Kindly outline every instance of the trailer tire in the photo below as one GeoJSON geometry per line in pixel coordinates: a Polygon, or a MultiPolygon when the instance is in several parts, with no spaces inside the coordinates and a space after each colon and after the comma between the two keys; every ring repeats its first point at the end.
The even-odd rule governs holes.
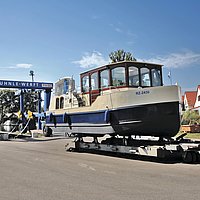
{"type": "Polygon", "coordinates": [[[197,162],[200,163],[200,155],[197,151],[196,155],[197,157],[197,162]]]}
{"type": "Polygon", "coordinates": [[[186,163],[192,163],[193,161],[193,159],[192,152],[189,151],[185,151],[183,154],[183,161],[186,163]]]}
{"type": "Polygon", "coordinates": [[[52,134],[52,129],[49,127],[48,126],[44,126],[43,129],[43,135],[46,137],[50,137],[52,134]]]}
{"type": "Polygon", "coordinates": [[[192,163],[195,163],[197,160],[197,156],[196,152],[191,152],[192,156],[192,163]]]}

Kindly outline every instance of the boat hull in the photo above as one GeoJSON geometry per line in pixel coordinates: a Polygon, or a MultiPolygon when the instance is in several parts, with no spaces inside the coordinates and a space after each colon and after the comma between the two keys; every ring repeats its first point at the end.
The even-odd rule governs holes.
{"type": "Polygon", "coordinates": [[[165,102],[167,103],[148,104],[136,106],[132,106],[122,107],[116,109],[99,111],[70,113],[71,114],[52,114],[48,116],[47,115],[46,126],[50,128],[55,132],[68,133],[78,134],[84,136],[102,136],[106,134],[115,135],[131,135],[152,136],[163,137],[167,138],[175,136],[179,130],[180,126],[179,102],[165,102]]]}

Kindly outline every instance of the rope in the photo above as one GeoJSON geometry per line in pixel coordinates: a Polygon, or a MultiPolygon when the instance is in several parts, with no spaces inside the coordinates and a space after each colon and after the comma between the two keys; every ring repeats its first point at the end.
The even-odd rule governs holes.
{"type": "Polygon", "coordinates": [[[27,127],[31,119],[28,119],[28,120],[25,126],[21,132],[18,134],[22,134],[23,132],[27,127]]]}
{"type": "Polygon", "coordinates": [[[15,125],[14,127],[8,134],[12,133],[18,125],[15,125]]]}

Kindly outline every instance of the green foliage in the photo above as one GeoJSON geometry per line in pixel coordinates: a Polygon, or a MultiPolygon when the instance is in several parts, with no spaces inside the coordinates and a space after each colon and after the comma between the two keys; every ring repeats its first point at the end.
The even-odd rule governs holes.
{"type": "Polygon", "coordinates": [[[136,60],[130,52],[126,52],[122,49],[120,50],[118,50],[110,53],[109,56],[113,64],[114,63],[124,61],[136,61],[136,60]]]}
{"type": "Polygon", "coordinates": [[[25,111],[29,110],[33,112],[36,112],[37,111],[38,99],[38,95],[36,91],[28,90],[24,93],[24,107],[25,111]]]}
{"type": "MultiPolygon", "coordinates": [[[[20,100],[19,95],[15,95],[16,90],[12,90],[4,89],[2,90],[0,90],[0,119],[1,119],[3,115],[7,113],[18,112],[20,109],[20,100]]],[[[25,111],[30,110],[33,112],[35,112],[37,111],[38,99],[38,95],[36,91],[26,90],[24,93],[24,109],[25,111]]]]}
{"type": "Polygon", "coordinates": [[[196,124],[200,124],[200,117],[198,113],[196,111],[192,110],[188,110],[184,112],[182,118],[182,125],[189,125],[196,124]]]}
{"type": "MultiPolygon", "coordinates": [[[[200,133],[187,133],[187,135],[183,137],[186,139],[196,139],[200,140],[200,133]]],[[[175,137],[177,138],[179,136],[183,134],[183,132],[179,132],[175,137]]]]}
{"type": "Polygon", "coordinates": [[[6,89],[4,90],[0,90],[0,97],[1,109],[3,109],[4,113],[11,112],[14,110],[14,111],[19,109],[18,108],[19,97],[15,96],[15,90],[10,90],[6,89]]]}
{"type": "Polygon", "coordinates": [[[16,103],[16,101],[19,102],[19,101],[20,100],[16,99],[15,92],[14,90],[3,89],[5,90],[0,90],[0,120],[2,120],[2,116],[6,113],[17,112],[18,107],[18,103],[16,103]]]}

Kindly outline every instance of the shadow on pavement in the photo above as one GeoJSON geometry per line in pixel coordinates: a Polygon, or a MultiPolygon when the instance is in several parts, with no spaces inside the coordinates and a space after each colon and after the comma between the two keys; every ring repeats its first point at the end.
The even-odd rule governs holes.
{"type": "MultiPolygon", "coordinates": [[[[165,164],[175,164],[182,163],[192,165],[188,163],[184,163],[182,159],[181,158],[177,158],[169,157],[164,159],[155,157],[147,156],[135,155],[131,154],[122,154],[111,152],[106,152],[100,151],[102,152],[90,151],[76,151],[75,149],[73,150],[69,150],[72,151],[80,153],[88,153],[93,154],[106,156],[111,157],[124,158],[122,159],[136,160],[149,162],[165,164]]],[[[195,165],[200,164],[200,161],[194,163],[191,164],[193,165],[195,165]]]]}

